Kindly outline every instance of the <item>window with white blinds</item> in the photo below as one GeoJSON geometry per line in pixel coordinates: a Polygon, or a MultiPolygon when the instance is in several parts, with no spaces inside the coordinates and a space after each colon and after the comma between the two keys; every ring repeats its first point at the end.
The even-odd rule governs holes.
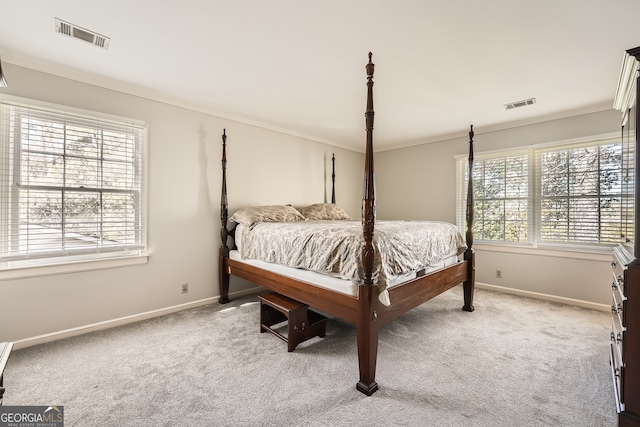
{"type": "MultiPolygon", "coordinates": [[[[606,248],[620,242],[623,219],[623,203],[622,148],[619,138],[603,138],[587,142],[529,148],[525,150],[479,154],[474,161],[474,241],[569,249],[589,249],[606,248]]],[[[458,225],[464,225],[468,160],[460,155],[457,159],[458,184],[457,211],[458,225]]]]}
{"type": "Polygon", "coordinates": [[[146,245],[145,207],[145,177],[146,131],[144,123],[73,110],[62,107],[43,107],[19,103],[0,101],[0,267],[14,261],[37,259],[59,261],[65,257],[84,255],[85,260],[96,254],[142,253],[146,245]]]}
{"type": "Polygon", "coordinates": [[[528,154],[518,153],[508,153],[503,155],[480,159],[474,162],[474,211],[476,219],[474,225],[474,239],[479,240],[510,242],[527,242],[530,228],[529,195],[529,173],[530,167],[528,154]]]}
{"type": "Polygon", "coordinates": [[[600,142],[602,143],[548,149],[537,153],[536,160],[540,188],[537,209],[540,221],[538,237],[540,243],[555,244],[569,243],[579,245],[599,244],[610,245],[620,243],[622,214],[622,143],[600,142]]]}

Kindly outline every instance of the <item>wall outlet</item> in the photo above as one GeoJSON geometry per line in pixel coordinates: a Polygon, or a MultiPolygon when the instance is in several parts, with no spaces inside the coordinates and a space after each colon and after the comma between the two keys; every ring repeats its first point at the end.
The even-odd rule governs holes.
{"type": "Polygon", "coordinates": [[[496,270],[496,278],[502,278],[502,271],[500,270],[496,270]]]}
{"type": "Polygon", "coordinates": [[[184,293],[188,293],[188,283],[183,283],[181,286],[181,291],[184,295],[184,293]]]}

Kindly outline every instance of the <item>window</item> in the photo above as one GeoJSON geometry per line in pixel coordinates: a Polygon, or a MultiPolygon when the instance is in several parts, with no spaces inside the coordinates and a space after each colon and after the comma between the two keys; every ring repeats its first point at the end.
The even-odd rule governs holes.
{"type": "Polygon", "coordinates": [[[610,244],[619,243],[621,234],[622,148],[621,143],[564,148],[540,152],[535,160],[539,163],[540,199],[539,215],[540,220],[539,241],[543,243],[610,244]]]}
{"type": "MultiPolygon", "coordinates": [[[[478,154],[474,161],[474,237],[475,241],[534,246],[592,249],[609,247],[620,242],[623,218],[623,200],[622,145],[618,138],[605,138],[588,142],[551,146],[543,146],[515,151],[478,154]]],[[[458,224],[464,225],[468,160],[459,155],[457,163],[459,181],[458,190],[458,224]]]]}
{"type": "Polygon", "coordinates": [[[474,211],[476,220],[474,226],[474,237],[479,240],[518,242],[528,242],[529,216],[528,207],[529,183],[528,172],[530,168],[528,154],[512,154],[487,159],[474,162],[474,211]]]}
{"type": "Polygon", "coordinates": [[[146,248],[145,203],[145,173],[146,129],[143,123],[60,107],[26,105],[21,103],[1,101],[0,109],[0,267],[6,268],[25,260],[41,260],[43,264],[79,259],[84,261],[101,257],[142,254],[146,248]]]}

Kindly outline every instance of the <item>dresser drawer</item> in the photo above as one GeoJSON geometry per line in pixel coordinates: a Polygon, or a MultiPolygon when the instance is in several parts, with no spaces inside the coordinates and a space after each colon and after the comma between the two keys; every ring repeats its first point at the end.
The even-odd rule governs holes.
{"type": "Polygon", "coordinates": [[[620,294],[620,300],[626,295],[624,281],[627,268],[623,260],[620,259],[615,255],[611,263],[612,271],[612,292],[620,294]]]}
{"type": "Polygon", "coordinates": [[[621,252],[614,251],[614,256],[611,263],[612,273],[611,283],[612,299],[611,311],[612,313],[612,327],[610,349],[610,355],[611,371],[616,400],[616,404],[618,413],[625,412],[625,407],[624,385],[625,379],[625,363],[624,356],[626,333],[627,332],[625,314],[627,298],[626,295],[625,282],[628,269],[626,265],[627,261],[621,252]]]}
{"type": "Polygon", "coordinates": [[[622,300],[626,297],[624,285],[624,279],[622,274],[616,274],[618,273],[612,270],[612,278],[611,287],[612,293],[619,295],[618,298],[622,300]]]}
{"type": "Polygon", "coordinates": [[[612,315],[617,318],[622,330],[626,330],[626,323],[625,314],[627,298],[623,296],[621,297],[618,293],[614,292],[612,294],[612,305],[611,307],[612,315]]]}
{"type": "Polygon", "coordinates": [[[623,347],[626,336],[626,329],[622,326],[618,316],[612,316],[612,324],[611,341],[615,348],[616,349],[617,359],[620,363],[617,364],[622,367],[623,353],[623,347]]]}
{"type": "Polygon", "coordinates": [[[611,372],[614,389],[615,400],[617,412],[619,413],[623,412],[625,408],[622,395],[624,378],[623,373],[623,366],[617,365],[618,364],[616,353],[615,345],[612,341],[610,352],[610,358],[611,372]]]}

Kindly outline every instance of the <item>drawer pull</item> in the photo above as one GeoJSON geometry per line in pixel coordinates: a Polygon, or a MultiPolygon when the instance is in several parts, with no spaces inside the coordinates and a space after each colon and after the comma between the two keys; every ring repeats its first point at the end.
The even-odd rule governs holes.
{"type": "Polygon", "coordinates": [[[620,368],[615,368],[614,373],[614,374],[616,378],[620,378],[620,374],[621,374],[620,368]]]}
{"type": "Polygon", "coordinates": [[[611,332],[610,337],[612,342],[617,343],[621,343],[623,339],[622,340],[622,335],[619,331],[617,334],[613,332],[611,332]]]}

